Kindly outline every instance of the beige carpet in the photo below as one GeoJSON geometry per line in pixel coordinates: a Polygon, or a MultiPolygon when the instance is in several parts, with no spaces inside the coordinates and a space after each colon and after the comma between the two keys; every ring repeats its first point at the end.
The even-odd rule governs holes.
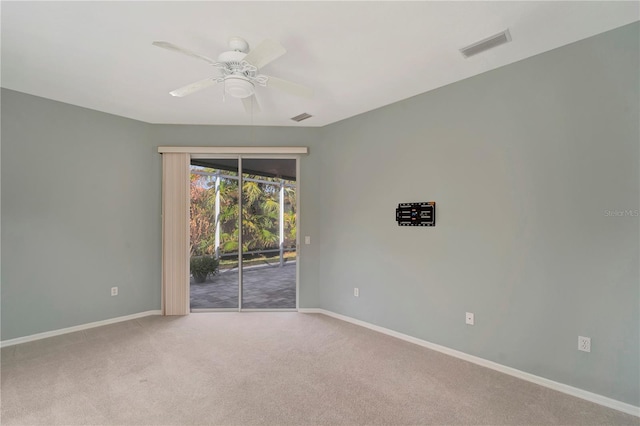
{"type": "Polygon", "coordinates": [[[370,424],[397,425],[434,424],[444,425],[467,424],[574,424],[578,425],[640,424],[640,419],[575,398],[384,335],[321,315],[292,313],[203,313],[182,317],[149,317],[2,349],[1,392],[1,421],[3,425],[22,424],[188,425],[193,424],[239,425],[370,424]]]}

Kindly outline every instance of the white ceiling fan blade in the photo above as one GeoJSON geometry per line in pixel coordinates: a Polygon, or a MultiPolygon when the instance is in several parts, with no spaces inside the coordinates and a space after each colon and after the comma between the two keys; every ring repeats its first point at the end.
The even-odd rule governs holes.
{"type": "Polygon", "coordinates": [[[255,48],[248,53],[243,60],[258,68],[261,68],[281,56],[287,52],[285,48],[277,42],[269,39],[266,39],[255,48]]]}
{"type": "Polygon", "coordinates": [[[244,98],[241,99],[246,112],[249,114],[253,113],[257,113],[261,112],[261,110],[256,98],[255,94],[248,97],[244,98]]]}
{"type": "Polygon", "coordinates": [[[163,41],[154,41],[152,44],[155,46],[187,55],[196,58],[203,60],[211,64],[216,64],[217,62],[212,59],[202,55],[198,54],[187,49],[182,48],[171,43],[163,41]]]}
{"type": "Polygon", "coordinates": [[[283,91],[297,96],[309,98],[313,97],[313,90],[305,86],[285,80],[279,78],[268,76],[267,87],[274,87],[283,91]]]}
{"type": "Polygon", "coordinates": [[[206,79],[193,83],[170,92],[171,95],[177,97],[183,97],[190,94],[208,87],[211,86],[217,82],[216,78],[211,78],[211,77],[206,79]]]}

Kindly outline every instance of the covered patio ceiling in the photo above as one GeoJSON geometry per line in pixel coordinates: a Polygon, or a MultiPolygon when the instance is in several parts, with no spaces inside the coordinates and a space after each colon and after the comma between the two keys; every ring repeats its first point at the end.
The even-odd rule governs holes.
{"type": "MultiPolygon", "coordinates": [[[[247,174],[255,175],[259,176],[276,178],[293,181],[296,181],[296,159],[275,159],[267,158],[265,159],[243,159],[242,164],[243,172],[247,174]]],[[[191,159],[191,165],[235,172],[238,172],[238,159],[191,159]]]]}

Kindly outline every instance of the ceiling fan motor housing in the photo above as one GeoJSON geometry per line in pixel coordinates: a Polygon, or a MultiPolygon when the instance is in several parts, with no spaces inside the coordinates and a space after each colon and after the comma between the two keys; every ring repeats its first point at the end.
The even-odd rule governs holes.
{"type": "Polygon", "coordinates": [[[247,55],[246,53],[237,51],[229,51],[221,53],[218,57],[218,61],[221,62],[241,62],[247,55]]]}

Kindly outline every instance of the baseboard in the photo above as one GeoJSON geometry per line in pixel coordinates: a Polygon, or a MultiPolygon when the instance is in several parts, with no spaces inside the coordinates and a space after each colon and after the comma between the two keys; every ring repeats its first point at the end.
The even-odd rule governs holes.
{"type": "Polygon", "coordinates": [[[161,315],[162,311],[160,310],[152,310],[138,313],[109,319],[100,321],[93,322],[61,329],[49,331],[2,341],[0,341],[0,347],[5,347],[38,340],[83,330],[102,326],[134,319],[154,315],[161,315]]]}
{"type": "Polygon", "coordinates": [[[322,314],[376,331],[412,343],[497,371],[585,400],[632,415],[640,417],[640,407],[639,407],[568,385],[564,384],[491,361],[453,349],[433,343],[389,329],[347,316],[323,309],[315,308],[305,308],[298,311],[302,313],[317,313],[322,314]]]}

